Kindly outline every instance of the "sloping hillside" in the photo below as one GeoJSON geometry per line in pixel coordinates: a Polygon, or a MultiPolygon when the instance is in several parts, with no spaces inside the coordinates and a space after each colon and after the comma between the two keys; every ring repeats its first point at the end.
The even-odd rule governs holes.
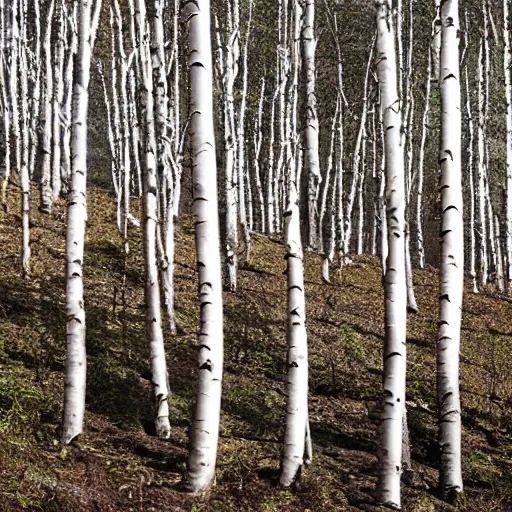
{"type": "MultiPolygon", "coordinates": [[[[121,287],[123,266],[121,241],[115,226],[115,206],[111,195],[91,189],[86,258],[87,341],[89,362],[86,431],[75,446],[63,449],[59,442],[65,351],[64,268],[65,208],[61,201],[51,218],[35,213],[32,222],[33,277],[25,282],[19,276],[18,256],[21,232],[18,204],[11,203],[9,213],[0,215],[0,497],[2,510],[87,511],[315,511],[378,510],[373,504],[380,405],[383,300],[378,259],[363,257],[337,274],[333,286],[321,283],[319,259],[309,254],[307,260],[308,329],[311,349],[310,414],[315,453],[314,465],[305,468],[300,487],[288,493],[275,486],[284,416],[285,338],[285,266],[283,246],[263,237],[254,237],[251,263],[240,272],[240,291],[225,295],[225,378],[217,485],[205,502],[179,491],[187,453],[187,434],[195,393],[195,334],[198,323],[192,218],[183,218],[178,228],[176,282],[180,335],[166,338],[172,401],[173,439],[161,442],[152,435],[150,369],[144,334],[143,267],[139,233],[133,231],[123,304],[121,287]]],[[[465,294],[462,354],[464,472],[468,495],[460,510],[512,511],[512,326],[512,300],[485,293],[477,296],[465,294]]],[[[409,318],[409,345],[408,402],[414,469],[405,489],[405,510],[420,512],[454,510],[436,499],[435,347],[437,312],[437,275],[431,268],[414,274],[420,314],[409,318]]]]}

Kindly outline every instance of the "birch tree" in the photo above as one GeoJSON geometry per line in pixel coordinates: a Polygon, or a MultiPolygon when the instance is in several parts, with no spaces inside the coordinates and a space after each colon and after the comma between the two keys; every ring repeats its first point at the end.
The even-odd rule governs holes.
{"type": "Polygon", "coordinates": [[[308,179],[307,188],[308,205],[307,209],[308,215],[307,223],[308,241],[308,246],[314,249],[318,248],[319,214],[317,207],[317,200],[321,179],[319,151],[319,125],[317,109],[316,88],[316,67],[315,56],[317,43],[315,35],[315,0],[303,0],[304,17],[301,34],[303,71],[304,75],[306,102],[304,125],[305,161],[308,179]]]}
{"type": "Polygon", "coordinates": [[[155,399],[155,426],[158,437],[165,438],[170,437],[169,407],[169,389],[165,351],[162,326],[160,288],[157,260],[157,224],[159,223],[158,208],[157,143],[154,113],[154,88],[152,62],[150,48],[150,39],[146,9],[145,0],[137,0],[138,23],[142,80],[142,115],[144,127],[143,154],[145,177],[143,199],[143,218],[145,269],[146,335],[150,347],[153,391],[155,399]]]}
{"type": "Polygon", "coordinates": [[[461,159],[461,126],[459,60],[459,16],[457,0],[446,0],[441,7],[441,21],[442,25],[440,67],[441,122],[441,138],[439,159],[441,170],[440,193],[441,191],[440,271],[437,373],[437,386],[439,410],[439,438],[441,453],[440,486],[443,497],[452,498],[463,491],[461,468],[461,418],[459,380],[459,358],[461,315],[464,271],[464,250],[462,208],[461,159]]]}
{"type": "Polygon", "coordinates": [[[504,55],[503,60],[505,87],[506,111],[506,208],[506,229],[505,234],[506,246],[505,250],[506,254],[506,286],[509,291],[512,289],[512,88],[511,71],[510,67],[511,63],[510,33],[509,18],[509,0],[503,0],[503,10],[504,26],[503,30],[504,48],[504,55]]]}
{"type": "MultiPolygon", "coordinates": [[[[280,484],[287,488],[300,477],[306,445],[306,434],[308,430],[308,362],[303,260],[299,199],[297,182],[301,167],[300,152],[297,138],[299,134],[296,119],[293,96],[298,97],[298,90],[296,86],[292,91],[291,109],[289,109],[291,133],[290,138],[293,144],[290,148],[290,156],[287,173],[288,206],[283,215],[284,223],[283,228],[287,250],[286,258],[287,264],[288,308],[287,341],[288,346],[287,361],[287,393],[285,433],[282,454],[280,484]]],[[[292,59],[293,75],[295,84],[299,65],[299,49],[296,43],[300,37],[302,11],[300,1],[296,0],[293,5],[293,28],[292,59]]]]}
{"type": "Polygon", "coordinates": [[[385,301],[385,321],[386,331],[384,351],[384,396],[382,422],[380,428],[380,468],[378,492],[378,501],[394,508],[400,508],[401,501],[400,490],[400,477],[402,470],[402,428],[405,398],[406,342],[406,314],[407,300],[405,276],[405,193],[404,152],[401,142],[401,104],[398,98],[396,61],[391,3],[386,0],[376,2],[377,16],[377,50],[376,61],[379,83],[385,140],[386,166],[386,204],[388,251],[384,279],[385,301]]]}
{"type": "Polygon", "coordinates": [[[222,286],[219,237],[217,191],[217,173],[213,116],[212,61],[210,33],[210,0],[186,0],[183,5],[183,11],[188,27],[188,68],[190,80],[190,142],[192,157],[193,206],[198,273],[198,285],[200,308],[200,328],[198,336],[198,365],[199,383],[194,419],[190,429],[190,450],[186,482],[189,490],[193,492],[205,491],[213,485],[219,432],[223,361],[222,286]]]}
{"type": "MultiPolygon", "coordinates": [[[[22,203],[21,207],[22,223],[22,273],[27,277],[30,273],[30,257],[31,253],[30,244],[30,187],[29,164],[29,150],[30,146],[29,129],[28,86],[28,74],[27,51],[25,44],[21,44],[19,49],[20,51],[20,68],[21,112],[22,116],[21,135],[21,160],[20,172],[22,191],[22,203]]],[[[27,21],[26,2],[22,2],[21,11],[21,34],[22,40],[26,40],[26,35],[27,21]]]]}
{"type": "Polygon", "coordinates": [[[53,16],[55,0],[51,0],[48,8],[43,46],[44,48],[44,68],[43,91],[42,114],[42,124],[40,148],[41,181],[40,182],[40,210],[44,213],[50,214],[52,209],[52,174],[51,157],[52,149],[51,145],[52,131],[52,106],[53,76],[51,44],[53,21],[53,16]]]}
{"type": "Polygon", "coordinates": [[[62,441],[67,445],[82,433],[85,408],[86,362],[85,336],[86,332],[83,286],[83,268],[85,233],[87,214],[86,192],[87,164],[87,128],[90,70],[92,55],[101,7],[101,0],[96,0],[93,10],[92,0],[80,0],[79,5],[77,68],[74,77],[72,139],[71,137],[72,157],[71,179],[67,211],[66,260],[66,281],[67,349],[62,441]]]}
{"type": "Polygon", "coordinates": [[[227,288],[231,291],[235,291],[237,286],[238,262],[238,210],[239,206],[237,165],[236,160],[237,154],[236,127],[234,93],[234,86],[238,73],[238,63],[240,55],[240,23],[239,0],[227,1],[227,8],[226,20],[227,30],[226,35],[222,37],[217,19],[215,18],[218,53],[217,63],[218,73],[221,79],[224,147],[225,177],[224,212],[223,233],[222,231],[225,280],[227,288]]]}

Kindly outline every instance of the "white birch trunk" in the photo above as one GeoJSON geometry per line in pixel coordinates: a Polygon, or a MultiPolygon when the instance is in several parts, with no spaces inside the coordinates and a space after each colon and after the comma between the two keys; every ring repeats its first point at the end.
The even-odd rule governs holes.
{"type": "Polygon", "coordinates": [[[474,125],[471,104],[471,100],[468,77],[468,71],[466,65],[465,74],[466,100],[466,107],[468,116],[469,134],[468,157],[468,165],[467,174],[469,183],[470,205],[469,231],[470,241],[470,277],[472,278],[473,286],[473,292],[478,294],[476,266],[476,248],[475,225],[475,200],[474,177],[474,154],[473,150],[474,142],[474,125]]]}
{"type": "Polygon", "coordinates": [[[237,287],[238,261],[238,187],[236,155],[236,134],[234,96],[234,83],[237,75],[238,63],[239,27],[239,7],[238,0],[235,0],[232,5],[228,3],[228,31],[226,38],[222,38],[219,29],[217,20],[215,20],[217,36],[218,54],[217,64],[222,87],[223,128],[225,169],[225,190],[224,205],[225,209],[223,239],[224,272],[226,288],[234,292],[237,287]]]}
{"type": "Polygon", "coordinates": [[[18,84],[19,56],[21,42],[20,39],[20,27],[18,21],[18,13],[20,0],[13,0],[11,3],[11,48],[9,66],[10,98],[11,99],[12,117],[12,139],[14,151],[15,172],[19,172],[21,160],[21,142],[20,119],[19,90],[18,84]]]}
{"type": "Polygon", "coordinates": [[[367,170],[366,151],[366,143],[367,137],[366,128],[364,130],[361,151],[361,166],[362,166],[359,180],[358,191],[358,225],[357,248],[357,254],[362,255],[364,251],[364,202],[365,179],[367,170]]]}
{"type": "Polygon", "coordinates": [[[319,126],[316,93],[316,67],[315,58],[317,42],[315,35],[315,0],[303,0],[304,6],[304,16],[301,34],[302,55],[306,100],[304,133],[305,155],[308,182],[307,186],[308,208],[307,230],[308,234],[308,246],[313,249],[319,248],[317,236],[322,229],[319,225],[317,205],[317,198],[321,180],[319,149],[319,126]]]}
{"type": "Polygon", "coordinates": [[[503,7],[504,27],[503,31],[504,45],[504,56],[503,60],[505,85],[506,113],[506,200],[505,211],[506,209],[505,236],[506,272],[505,278],[507,290],[512,290],[512,98],[511,61],[510,35],[509,12],[509,0],[503,0],[503,7]]]}
{"type": "MultiPolygon", "coordinates": [[[[21,256],[22,268],[22,272],[25,277],[29,276],[30,272],[30,257],[31,253],[30,246],[30,188],[29,165],[29,150],[30,146],[29,129],[28,80],[28,73],[27,52],[25,44],[21,44],[19,48],[20,56],[21,108],[22,119],[21,132],[22,139],[20,177],[21,177],[22,195],[21,215],[22,217],[22,252],[21,256]]],[[[26,40],[27,14],[26,10],[27,6],[26,2],[23,2],[21,12],[22,40],[26,40]]]]}
{"type": "Polygon", "coordinates": [[[386,166],[386,186],[388,251],[384,281],[385,295],[385,318],[386,334],[384,352],[384,407],[380,429],[381,441],[380,470],[378,492],[379,502],[398,509],[401,505],[400,486],[400,476],[402,472],[402,427],[405,397],[406,342],[406,314],[407,300],[405,276],[405,194],[404,149],[401,145],[401,107],[398,95],[396,63],[391,5],[387,0],[381,0],[376,3],[377,13],[377,54],[376,59],[381,97],[381,106],[385,136],[386,166]]]}
{"type": "Polygon", "coordinates": [[[73,10],[67,21],[69,24],[70,41],[64,75],[63,125],[62,130],[62,159],[61,163],[63,192],[67,194],[69,187],[69,183],[71,168],[71,150],[70,146],[71,134],[71,112],[72,102],[73,80],[74,61],[77,50],[77,16],[78,2],[74,1],[73,10]]]}
{"type": "Polygon", "coordinates": [[[375,45],[375,36],[372,41],[365,76],[363,91],[363,104],[360,124],[355,145],[352,162],[352,182],[348,197],[346,209],[344,216],[345,223],[344,228],[343,251],[345,263],[350,263],[350,244],[352,236],[352,216],[358,184],[360,179],[360,172],[361,150],[362,142],[365,135],[365,130],[368,107],[368,89],[371,65],[373,64],[373,56],[375,45]]]}
{"type": "Polygon", "coordinates": [[[419,266],[422,270],[425,266],[425,256],[423,230],[423,212],[424,208],[423,199],[424,171],[424,167],[425,147],[427,138],[431,96],[432,54],[432,49],[428,50],[428,60],[426,73],[425,98],[425,102],[422,120],[422,132],[419,152],[418,169],[417,201],[416,206],[417,243],[419,266]]]}
{"type": "MultiPolygon", "coordinates": [[[[257,114],[255,122],[254,137],[254,170],[259,202],[259,228],[263,234],[267,231],[267,227],[265,196],[261,179],[260,161],[263,138],[262,126],[263,124],[263,110],[265,98],[265,78],[262,78],[261,83],[261,89],[257,114]]],[[[269,209],[272,203],[268,203],[269,209]]]]}
{"type": "MultiPolygon", "coordinates": [[[[253,9],[253,0],[249,0],[249,14],[242,52],[242,88],[236,129],[237,157],[236,161],[237,169],[236,168],[238,183],[238,218],[244,237],[246,247],[249,251],[250,245],[250,227],[248,226],[249,218],[252,214],[252,208],[247,209],[245,183],[246,179],[249,178],[249,173],[246,168],[245,147],[245,118],[248,90],[248,54],[249,40],[251,33],[253,9]]],[[[249,193],[248,197],[252,201],[249,193]]]]}
{"type": "Polygon", "coordinates": [[[486,213],[485,186],[485,143],[484,139],[485,127],[485,121],[484,104],[485,100],[484,87],[483,45],[481,41],[480,46],[478,65],[478,110],[479,108],[477,139],[478,145],[478,162],[477,193],[478,217],[477,230],[479,234],[479,264],[480,282],[483,287],[488,283],[488,249],[486,213]]]}
{"type": "Polygon", "coordinates": [[[83,286],[83,266],[85,233],[87,214],[86,194],[87,164],[87,121],[88,111],[90,68],[98,17],[101,6],[101,0],[97,0],[92,14],[92,0],[81,0],[79,8],[77,69],[74,78],[72,139],[71,144],[73,157],[70,189],[68,199],[66,250],[66,274],[67,282],[66,293],[67,339],[66,370],[62,442],[68,444],[82,433],[85,408],[86,372],[87,367],[85,340],[86,331],[83,286]]]}
{"type": "Polygon", "coordinates": [[[219,237],[217,191],[217,176],[213,114],[212,63],[210,32],[210,0],[187,0],[183,12],[188,23],[189,36],[188,67],[190,75],[190,138],[193,166],[193,210],[195,217],[195,233],[199,282],[200,322],[198,362],[199,380],[196,408],[193,422],[190,429],[190,451],[187,476],[188,488],[194,492],[205,491],[210,488],[214,480],[219,431],[223,362],[222,286],[219,237]]]}
{"type": "Polygon", "coordinates": [[[433,79],[437,82],[439,82],[440,74],[440,59],[441,39],[441,35],[442,27],[440,15],[441,4],[441,0],[435,0],[435,10],[436,12],[432,27],[432,42],[431,46],[432,50],[432,71],[433,79]]]}
{"type": "Polygon", "coordinates": [[[32,72],[34,77],[34,81],[32,85],[33,91],[31,98],[30,134],[31,140],[29,158],[29,174],[32,179],[36,169],[36,165],[37,151],[39,146],[38,137],[38,122],[40,115],[41,78],[41,70],[42,66],[41,59],[41,29],[40,6],[39,0],[34,0],[33,4],[34,20],[34,26],[35,30],[34,35],[35,40],[34,49],[34,68],[32,72]]]}
{"type": "Polygon", "coordinates": [[[495,237],[494,244],[495,242],[496,262],[496,283],[499,291],[502,292],[505,290],[502,253],[501,244],[500,226],[499,219],[497,215],[494,216],[495,230],[495,237]]]}
{"type": "Polygon", "coordinates": [[[65,50],[64,39],[64,28],[65,20],[62,5],[60,11],[59,29],[57,37],[55,59],[55,67],[53,89],[53,98],[52,113],[53,117],[52,132],[52,167],[51,171],[52,203],[56,201],[60,196],[62,187],[61,172],[61,108],[64,92],[64,83],[63,79],[65,50]]]}
{"type": "Polygon", "coordinates": [[[459,60],[459,17],[457,0],[447,0],[442,4],[441,11],[442,32],[441,39],[440,80],[441,112],[441,145],[439,158],[441,169],[441,222],[440,241],[441,255],[440,272],[437,377],[437,384],[439,411],[439,438],[441,453],[440,486],[443,496],[451,498],[462,492],[461,457],[461,418],[459,380],[459,358],[461,315],[464,271],[464,240],[461,171],[461,126],[459,60]]]}
{"type": "Polygon", "coordinates": [[[339,102],[337,102],[336,109],[331,125],[330,147],[327,159],[327,163],[324,180],[322,180],[323,185],[320,202],[318,226],[319,231],[318,236],[319,247],[323,254],[326,255],[325,247],[323,241],[323,230],[324,222],[327,206],[327,199],[330,183],[331,185],[331,174],[333,167],[336,137],[336,126],[338,122],[339,108],[339,102]]]}
{"type": "Polygon", "coordinates": [[[51,0],[48,8],[43,48],[44,48],[44,63],[45,71],[43,81],[42,127],[40,150],[41,173],[40,190],[40,210],[44,213],[50,214],[52,209],[52,182],[51,153],[52,149],[51,145],[52,131],[52,105],[53,77],[51,43],[54,5],[55,1],[51,0]]]}
{"type": "Polygon", "coordinates": [[[156,250],[157,244],[158,206],[157,145],[155,130],[152,63],[145,0],[137,0],[138,18],[138,26],[140,37],[140,56],[143,85],[142,103],[145,135],[143,148],[145,177],[143,200],[143,219],[146,284],[145,289],[146,311],[146,335],[150,346],[152,375],[152,383],[155,400],[155,425],[158,438],[170,438],[169,406],[168,402],[169,396],[167,368],[162,327],[160,289],[156,250]]]}
{"type": "Polygon", "coordinates": [[[7,207],[6,198],[8,181],[10,173],[10,164],[11,156],[10,147],[11,143],[10,138],[10,123],[11,111],[8,82],[6,74],[7,68],[5,64],[7,62],[5,34],[5,6],[2,0],[0,0],[2,30],[0,33],[1,42],[2,60],[0,63],[0,72],[2,100],[3,114],[3,123],[5,143],[5,149],[2,178],[0,194],[0,201],[4,210],[7,211],[7,207]]]}
{"type": "Polygon", "coordinates": [[[280,483],[284,487],[288,487],[299,478],[303,462],[308,414],[307,402],[308,394],[308,370],[307,337],[305,322],[305,302],[302,245],[300,230],[300,220],[299,201],[295,183],[293,180],[289,187],[289,204],[287,210],[284,214],[284,234],[288,250],[286,255],[287,263],[288,305],[288,317],[287,340],[288,344],[287,367],[287,389],[286,422],[284,442],[282,454],[280,483]]]}

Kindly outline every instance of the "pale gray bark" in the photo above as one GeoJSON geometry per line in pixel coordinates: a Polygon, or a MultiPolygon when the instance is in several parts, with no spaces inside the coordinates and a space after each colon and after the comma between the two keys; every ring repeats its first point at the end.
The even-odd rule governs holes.
{"type": "Polygon", "coordinates": [[[200,322],[198,361],[199,382],[195,415],[190,430],[190,451],[186,481],[189,489],[194,492],[206,491],[214,482],[219,431],[223,362],[222,287],[219,236],[217,190],[217,173],[213,119],[212,60],[210,34],[210,0],[189,0],[184,3],[183,13],[188,23],[188,66],[190,77],[190,140],[193,165],[193,210],[195,217],[195,233],[199,282],[200,322]]]}
{"type": "Polygon", "coordinates": [[[441,255],[440,270],[437,377],[437,384],[439,411],[439,438],[441,453],[440,478],[440,486],[443,496],[451,498],[462,492],[463,487],[461,469],[461,419],[459,377],[459,359],[461,316],[464,270],[463,211],[461,173],[461,120],[459,66],[459,17],[457,0],[446,0],[441,7],[441,20],[442,24],[440,70],[441,120],[441,143],[439,159],[441,170],[441,219],[440,242],[441,255]]]}

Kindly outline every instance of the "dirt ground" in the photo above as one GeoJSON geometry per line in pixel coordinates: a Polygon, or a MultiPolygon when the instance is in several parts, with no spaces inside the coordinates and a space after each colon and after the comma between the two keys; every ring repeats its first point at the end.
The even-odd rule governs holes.
{"type": "MultiPolygon", "coordinates": [[[[377,475],[377,435],[380,411],[383,331],[383,299],[379,261],[375,257],[359,257],[344,270],[334,269],[333,285],[321,282],[319,257],[308,253],[306,261],[307,322],[310,347],[310,416],[315,455],[313,465],[304,468],[300,485],[287,492],[276,485],[284,418],[286,298],[284,248],[275,240],[254,236],[250,264],[242,263],[237,293],[225,293],[225,368],[217,482],[209,495],[198,499],[179,490],[187,459],[187,432],[194,404],[198,307],[192,218],[184,216],[177,227],[176,304],[179,333],[175,338],[166,333],[173,431],[170,441],[157,440],[153,434],[149,355],[144,333],[144,277],[140,232],[132,228],[124,294],[122,288],[123,254],[112,196],[96,188],[90,191],[85,263],[88,369],[86,430],[75,446],[63,448],[59,442],[65,356],[64,259],[65,233],[65,203],[58,203],[51,217],[32,214],[32,278],[22,280],[19,269],[21,222],[14,188],[8,212],[0,215],[0,510],[69,511],[375,511],[374,494],[377,475]]],[[[474,296],[468,283],[464,301],[461,359],[465,499],[457,509],[478,512],[512,511],[512,299],[487,290],[474,296]]],[[[437,498],[438,450],[436,440],[435,361],[437,309],[437,272],[430,268],[414,274],[419,313],[409,316],[407,399],[414,471],[404,484],[404,511],[425,512],[457,510],[437,498]]]]}

